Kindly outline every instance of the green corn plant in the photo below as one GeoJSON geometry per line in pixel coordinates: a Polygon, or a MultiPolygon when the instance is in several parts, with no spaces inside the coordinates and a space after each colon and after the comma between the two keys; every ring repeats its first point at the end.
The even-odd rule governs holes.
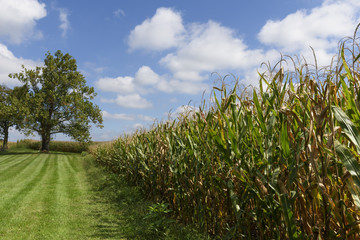
{"type": "MultiPolygon", "coordinates": [[[[335,118],[341,128],[341,131],[348,141],[336,141],[335,146],[336,152],[339,158],[345,166],[346,171],[343,178],[347,188],[351,195],[353,201],[357,208],[356,214],[353,214],[346,209],[347,221],[347,225],[343,228],[347,228],[359,230],[360,218],[360,172],[359,158],[360,148],[360,134],[359,130],[360,124],[360,115],[358,99],[359,99],[358,94],[354,86],[358,85],[358,79],[354,78],[353,73],[345,59],[345,47],[343,43],[341,50],[341,57],[345,72],[345,73],[340,76],[340,81],[343,91],[343,98],[347,104],[344,110],[339,106],[333,105],[332,109],[335,118]],[[346,78],[349,83],[350,87],[349,89],[346,83],[346,78]],[[351,177],[344,177],[349,175],[351,177]]],[[[345,229],[342,234],[346,236],[349,235],[354,234],[354,231],[350,231],[348,235],[345,229]]],[[[359,55],[352,61],[357,61],[360,55],[359,55]]]]}
{"type": "MultiPolygon", "coordinates": [[[[341,61],[335,68],[311,69],[308,64],[296,64],[293,71],[285,71],[282,66],[266,74],[259,74],[259,88],[251,91],[244,89],[240,93],[238,83],[230,87],[223,82],[220,87],[215,87],[212,96],[214,104],[205,109],[205,104],[197,111],[184,114],[172,121],[163,122],[153,126],[150,130],[139,131],[132,135],[122,137],[109,146],[100,146],[94,154],[98,162],[106,166],[112,171],[121,174],[132,183],[139,185],[147,196],[155,201],[167,203],[173,215],[185,223],[190,223],[220,239],[359,239],[359,201],[360,173],[359,160],[360,140],[359,136],[360,126],[358,76],[355,63],[347,64],[345,60],[345,52],[340,50],[341,61]]],[[[356,63],[360,55],[350,54],[356,63]]]]}

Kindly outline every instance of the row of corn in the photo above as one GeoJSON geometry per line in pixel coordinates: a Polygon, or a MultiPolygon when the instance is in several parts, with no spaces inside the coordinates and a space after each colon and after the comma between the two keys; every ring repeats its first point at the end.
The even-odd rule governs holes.
{"type": "Polygon", "coordinates": [[[355,42],[344,41],[341,46],[336,66],[320,69],[305,63],[294,64],[294,70],[284,71],[282,66],[267,74],[260,74],[259,86],[252,91],[239,89],[238,85],[215,88],[212,106],[182,115],[174,121],[169,121],[156,125],[150,130],[144,130],[120,138],[111,145],[99,147],[94,153],[98,162],[115,172],[124,175],[128,181],[139,185],[150,198],[168,203],[176,217],[185,223],[190,223],[207,232],[222,239],[360,239],[360,87],[359,58],[355,42]]]}

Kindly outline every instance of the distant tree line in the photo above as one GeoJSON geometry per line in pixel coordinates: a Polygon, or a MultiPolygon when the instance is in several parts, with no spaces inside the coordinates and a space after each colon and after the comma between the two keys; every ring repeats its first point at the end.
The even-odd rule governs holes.
{"type": "Polygon", "coordinates": [[[22,72],[9,74],[10,78],[18,79],[23,85],[10,89],[4,85],[0,85],[0,135],[3,139],[3,143],[2,148],[6,150],[9,136],[9,128],[12,127],[28,135],[35,132],[41,136],[41,151],[49,151],[49,145],[52,135],[58,133],[62,133],[80,142],[87,142],[91,140],[90,133],[91,124],[95,124],[98,127],[102,127],[102,116],[99,107],[91,101],[96,95],[93,88],[86,85],[86,81],[84,77],[77,69],[76,61],[70,54],[64,54],[59,50],[53,55],[47,52],[44,62],[44,66],[33,69],[27,69],[22,65],[22,72]]]}

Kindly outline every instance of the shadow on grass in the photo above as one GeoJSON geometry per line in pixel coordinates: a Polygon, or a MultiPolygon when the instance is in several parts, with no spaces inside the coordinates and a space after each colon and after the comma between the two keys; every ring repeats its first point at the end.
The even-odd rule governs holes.
{"type": "Polygon", "coordinates": [[[0,151],[0,155],[2,156],[7,155],[16,155],[31,154],[35,154],[39,152],[27,149],[6,149],[8,150],[4,150],[0,151]]]}
{"type": "Polygon", "coordinates": [[[146,240],[155,239],[182,239],[190,240],[211,239],[199,233],[190,227],[186,227],[179,224],[174,220],[160,215],[154,217],[163,219],[161,226],[154,224],[160,219],[155,219],[149,215],[149,207],[155,204],[146,200],[139,189],[133,186],[129,186],[124,179],[117,175],[106,172],[98,168],[88,167],[87,172],[95,194],[92,200],[93,210],[90,216],[99,220],[97,225],[92,227],[97,231],[88,238],[101,239],[142,239],[146,240]]]}
{"type": "Polygon", "coordinates": [[[44,154],[61,155],[67,155],[78,154],[80,153],[62,152],[53,151],[47,152],[41,152],[38,150],[34,150],[27,148],[19,147],[21,148],[11,148],[4,150],[0,150],[0,156],[7,155],[14,155],[31,154],[44,154]]]}

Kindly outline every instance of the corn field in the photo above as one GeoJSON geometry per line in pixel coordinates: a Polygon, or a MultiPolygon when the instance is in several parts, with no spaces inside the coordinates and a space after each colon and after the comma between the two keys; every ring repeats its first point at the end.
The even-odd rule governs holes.
{"type": "Polygon", "coordinates": [[[158,124],[150,130],[144,130],[120,138],[111,145],[101,146],[94,151],[97,161],[106,166],[112,171],[124,175],[128,181],[139,185],[150,198],[168,203],[175,217],[185,223],[192,223],[198,228],[222,239],[360,239],[360,65],[360,52],[355,37],[341,41],[338,55],[333,66],[322,68],[289,58],[281,62],[274,68],[259,76],[258,88],[241,90],[237,84],[231,87],[225,85],[215,88],[212,97],[215,103],[205,109],[205,104],[196,111],[185,114],[174,120],[158,124]],[[293,66],[292,70],[284,70],[284,66],[293,66]]]}

